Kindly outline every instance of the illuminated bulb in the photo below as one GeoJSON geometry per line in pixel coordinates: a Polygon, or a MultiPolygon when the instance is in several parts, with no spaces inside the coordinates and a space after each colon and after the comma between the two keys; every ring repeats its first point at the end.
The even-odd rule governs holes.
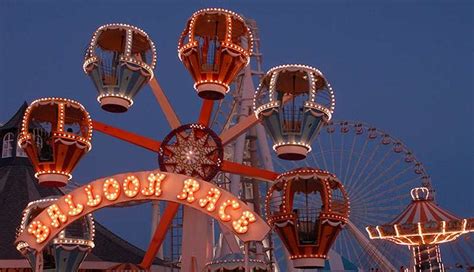
{"type": "Polygon", "coordinates": [[[120,191],[120,186],[118,181],[112,178],[108,179],[104,182],[103,187],[104,196],[105,196],[107,200],[113,201],[117,199],[119,197],[120,191]]]}
{"type": "Polygon", "coordinates": [[[28,229],[28,233],[34,235],[37,243],[41,243],[45,241],[49,235],[50,233],[50,229],[39,221],[34,221],[29,225],[28,229]]]}
{"type": "Polygon", "coordinates": [[[80,214],[83,210],[83,205],[81,204],[74,204],[73,200],[71,195],[67,195],[64,200],[68,204],[69,208],[68,214],[72,216],[74,216],[80,214]]]}
{"type": "Polygon", "coordinates": [[[60,226],[61,222],[63,223],[67,221],[67,216],[63,213],[62,212],[56,204],[53,204],[47,208],[47,213],[51,220],[51,225],[56,228],[57,228],[60,226]]]}
{"type": "Polygon", "coordinates": [[[84,189],[86,193],[87,197],[88,200],[86,204],[91,207],[93,207],[97,206],[101,203],[102,199],[100,195],[96,195],[94,196],[92,192],[93,192],[93,189],[92,185],[88,184],[84,189]]]}
{"type": "Polygon", "coordinates": [[[136,177],[132,175],[133,176],[127,176],[123,182],[123,188],[125,195],[131,198],[136,196],[138,194],[140,185],[139,181],[136,177]]]}
{"type": "Polygon", "coordinates": [[[232,222],[233,227],[236,232],[242,234],[247,232],[248,230],[248,225],[256,221],[256,218],[254,214],[249,211],[244,211],[239,219],[232,222]]]}
{"type": "Polygon", "coordinates": [[[195,201],[194,193],[199,190],[200,186],[200,185],[196,180],[192,179],[186,179],[184,182],[182,191],[181,193],[177,195],[177,198],[181,200],[185,200],[185,198],[188,203],[191,203],[195,201]]]}
{"type": "Polygon", "coordinates": [[[161,185],[162,181],[166,178],[166,175],[161,173],[156,174],[150,173],[148,177],[148,187],[141,189],[141,193],[146,196],[150,196],[154,194],[156,196],[160,196],[162,192],[161,185]]]}
{"type": "Polygon", "coordinates": [[[202,199],[199,200],[199,203],[200,207],[205,207],[207,204],[207,211],[211,212],[215,210],[215,205],[221,195],[221,192],[216,188],[211,188],[208,192],[206,197],[202,199]]]}
{"type": "Polygon", "coordinates": [[[235,200],[229,200],[231,199],[227,200],[223,203],[221,205],[219,208],[219,216],[221,220],[226,222],[231,220],[231,216],[230,215],[226,213],[226,209],[230,206],[235,210],[239,208],[240,206],[239,202],[238,202],[235,200]]]}

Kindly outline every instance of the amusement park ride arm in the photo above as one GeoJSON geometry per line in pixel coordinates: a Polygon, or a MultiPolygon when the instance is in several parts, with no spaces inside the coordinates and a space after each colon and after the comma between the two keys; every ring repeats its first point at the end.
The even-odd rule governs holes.
{"type": "Polygon", "coordinates": [[[93,120],[93,129],[100,132],[105,134],[119,139],[136,145],[147,149],[154,152],[159,152],[160,147],[161,143],[153,139],[136,134],[128,131],[113,127],[109,125],[93,120]]]}
{"type": "Polygon", "coordinates": [[[203,125],[208,126],[212,115],[213,105],[214,107],[214,101],[212,100],[203,99],[203,102],[201,110],[199,117],[198,123],[202,124],[203,125]]]}
{"type": "Polygon", "coordinates": [[[258,118],[253,114],[250,115],[246,117],[245,117],[238,123],[227,130],[224,131],[220,136],[223,145],[225,145],[231,142],[244,133],[259,122],[258,118]]]}
{"type": "Polygon", "coordinates": [[[156,78],[154,78],[150,80],[149,84],[157,100],[157,101],[162,109],[165,116],[171,128],[175,129],[182,125],[178,117],[174,111],[166,96],[163,91],[156,78]]]}
{"type": "Polygon", "coordinates": [[[167,207],[166,207],[159,223],[155,230],[153,237],[151,241],[144,257],[140,265],[143,267],[149,268],[151,265],[166,236],[167,230],[179,208],[179,204],[172,202],[168,202],[167,207]]]}
{"type": "Polygon", "coordinates": [[[234,174],[238,174],[252,178],[254,178],[265,181],[270,182],[272,182],[277,178],[278,174],[274,172],[266,170],[245,165],[229,161],[224,161],[222,165],[222,171],[234,174]]]}

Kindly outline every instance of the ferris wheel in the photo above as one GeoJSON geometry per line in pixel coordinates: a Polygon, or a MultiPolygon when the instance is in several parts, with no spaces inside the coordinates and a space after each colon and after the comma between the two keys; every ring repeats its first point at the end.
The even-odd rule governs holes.
{"type": "Polygon", "coordinates": [[[274,160],[277,171],[289,169],[301,164],[328,170],[335,174],[344,185],[351,201],[351,208],[350,221],[337,239],[333,249],[362,269],[378,268],[379,262],[387,262],[396,268],[409,266],[411,259],[410,253],[404,248],[386,243],[375,241],[369,241],[365,232],[365,227],[373,222],[384,222],[393,218],[409,203],[410,197],[407,193],[416,186],[423,186],[432,188],[429,176],[423,166],[409,149],[399,140],[391,136],[387,132],[361,122],[343,121],[333,121],[321,130],[317,140],[313,143],[311,154],[304,161],[293,162],[274,160]]]}
{"type": "MultiPolygon", "coordinates": [[[[361,122],[347,121],[333,121],[321,130],[319,136],[312,145],[312,151],[306,160],[295,162],[281,160],[271,153],[268,146],[259,146],[259,157],[263,162],[259,166],[269,167],[265,163],[265,157],[271,157],[270,165],[277,173],[303,166],[309,166],[327,170],[337,175],[344,185],[351,201],[351,213],[350,222],[337,239],[333,249],[339,254],[361,268],[367,269],[380,267],[382,263],[388,263],[392,269],[410,266],[412,257],[407,249],[379,241],[369,241],[364,228],[372,222],[383,222],[396,216],[410,200],[409,192],[412,188],[420,186],[428,187],[433,197],[435,193],[429,175],[421,163],[404,143],[385,131],[361,122]]],[[[217,132],[231,128],[245,112],[247,99],[245,89],[252,89],[261,77],[261,59],[257,58],[255,65],[251,70],[256,73],[241,73],[234,82],[232,95],[220,101],[213,118],[213,127],[217,132]]],[[[469,250],[473,245],[468,234],[464,239],[460,239],[449,245],[442,246],[442,250],[447,253],[446,263],[452,268],[470,266],[469,250]]],[[[287,258],[280,258],[286,254],[286,249],[279,239],[275,239],[273,253],[280,269],[284,271],[288,267],[287,258]]],[[[234,145],[232,150],[227,150],[231,157],[236,152],[243,152],[234,145]]],[[[244,147],[243,153],[248,153],[252,143],[248,142],[244,147]]],[[[261,192],[267,191],[266,185],[261,184],[261,192]]],[[[254,32],[254,36],[258,41],[258,32],[254,32]]],[[[259,49],[258,45],[254,48],[259,49]]]]}

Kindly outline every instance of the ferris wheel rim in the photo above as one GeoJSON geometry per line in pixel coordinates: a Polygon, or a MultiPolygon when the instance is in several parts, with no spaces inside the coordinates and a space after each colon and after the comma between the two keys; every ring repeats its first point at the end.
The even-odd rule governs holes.
{"type": "Polygon", "coordinates": [[[410,155],[413,162],[415,166],[418,165],[419,167],[420,174],[417,174],[420,176],[426,181],[429,189],[432,190],[434,189],[431,181],[431,177],[421,161],[415,156],[413,151],[407,147],[407,146],[403,141],[398,138],[391,135],[384,130],[377,127],[364,122],[353,120],[332,120],[324,125],[323,129],[329,126],[342,126],[343,122],[345,125],[355,127],[355,125],[360,125],[368,130],[371,129],[379,135],[377,136],[387,137],[391,142],[387,144],[399,144],[405,154],[406,155],[410,155]]]}
{"type": "MultiPolygon", "coordinates": [[[[424,183],[432,188],[428,173],[421,162],[415,156],[412,150],[400,139],[381,129],[366,122],[340,119],[331,122],[322,127],[320,134],[312,144],[313,150],[304,163],[308,166],[327,170],[335,174],[343,183],[350,196],[351,206],[351,212],[350,219],[359,231],[365,235],[365,226],[370,220],[380,222],[384,220],[389,221],[406,207],[410,189],[424,183]],[[373,190],[380,194],[387,192],[387,196],[372,200],[377,203],[389,200],[384,206],[378,207],[365,199],[353,198],[355,192],[367,193],[373,190]],[[355,175],[356,179],[351,178],[352,183],[348,184],[347,173],[353,170],[360,173],[362,177],[355,175]],[[362,167],[354,166],[357,156],[360,157],[362,167]],[[366,169],[368,165],[378,168],[378,172],[371,172],[370,167],[366,169]],[[360,148],[364,142],[371,147],[366,150],[360,148]],[[374,188],[364,189],[366,184],[373,184],[374,188]],[[379,164],[377,159],[381,154],[385,154],[379,164]],[[375,159],[368,153],[378,153],[375,159]],[[336,155],[336,164],[333,157],[331,166],[331,155],[336,155]],[[376,173],[370,178],[364,177],[368,174],[376,173]],[[389,172],[385,170],[388,165],[392,166],[389,172]],[[338,165],[340,156],[345,158],[338,165]],[[353,148],[354,142],[358,143],[354,151],[353,148]],[[354,159],[347,159],[346,155],[350,157],[354,155],[354,159]],[[328,159],[324,166],[322,160],[328,159]],[[379,184],[387,184],[390,186],[383,186],[379,184]],[[320,146],[322,142],[327,145],[320,146]],[[393,147],[397,147],[397,153],[393,147]],[[351,138],[355,141],[351,143],[351,138]],[[385,163],[381,163],[386,159],[385,163]]],[[[340,247],[333,246],[334,250],[360,266],[365,267],[362,263],[375,265],[374,257],[374,251],[369,252],[366,247],[358,241],[352,232],[343,231],[336,241],[340,243],[340,247]],[[350,240],[345,244],[340,240],[350,240]],[[345,248],[341,251],[341,246],[345,248]]],[[[404,247],[397,247],[390,244],[369,240],[370,245],[375,248],[380,247],[380,255],[385,256],[392,254],[403,254],[405,260],[409,260],[409,255],[404,247]]],[[[273,160],[278,168],[285,170],[291,169],[291,167],[285,167],[283,162],[272,155],[273,160]]],[[[403,261],[404,265],[408,265],[408,261],[403,261]]]]}

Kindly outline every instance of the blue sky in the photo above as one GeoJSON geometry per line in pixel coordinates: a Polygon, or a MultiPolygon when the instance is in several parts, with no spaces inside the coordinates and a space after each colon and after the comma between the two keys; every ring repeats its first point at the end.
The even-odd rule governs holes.
{"type": "MultiPolygon", "coordinates": [[[[155,74],[184,123],[194,121],[201,103],[192,87],[192,80],[176,55],[177,40],[188,18],[195,10],[206,7],[225,7],[257,20],[260,31],[264,69],[284,63],[303,63],[320,68],[334,87],[337,100],[335,119],[360,120],[380,128],[403,140],[424,164],[438,192],[437,198],[442,207],[464,216],[474,216],[473,183],[474,150],[472,144],[474,134],[473,125],[474,23],[474,4],[469,1],[209,1],[68,1],[20,1],[0,0],[0,122],[5,122],[17,109],[24,100],[31,101],[38,97],[57,96],[76,99],[84,105],[95,119],[161,140],[170,131],[148,87],[143,88],[129,113],[115,115],[102,111],[98,105],[94,87],[82,70],[84,50],[96,28],[109,22],[123,22],[138,26],[149,33],[158,48],[158,62],[155,74]]],[[[83,159],[74,173],[74,180],[80,183],[121,172],[157,168],[156,155],[95,132],[92,151],[83,159]]],[[[100,221],[139,246],[146,247],[149,240],[149,205],[120,209],[107,209],[97,214],[100,221]]]]}

